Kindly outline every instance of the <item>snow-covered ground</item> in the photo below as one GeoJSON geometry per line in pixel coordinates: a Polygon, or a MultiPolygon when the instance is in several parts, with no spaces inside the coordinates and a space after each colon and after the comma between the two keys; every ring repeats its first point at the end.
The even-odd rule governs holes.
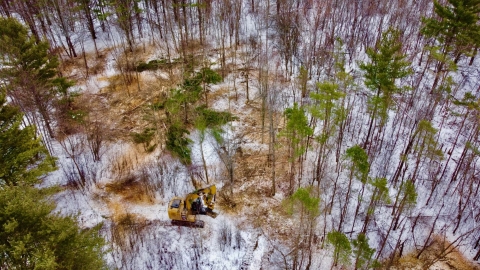
{"type": "MultiPolygon", "coordinates": [[[[191,180],[192,173],[203,186],[214,182],[220,192],[228,193],[230,185],[225,166],[219,154],[222,148],[207,130],[204,140],[198,130],[191,129],[192,166],[186,167],[168,153],[161,144],[151,153],[146,153],[141,146],[132,143],[126,134],[121,138],[106,138],[101,149],[101,159],[95,161],[89,148],[87,135],[71,135],[61,142],[52,141],[52,154],[58,158],[58,170],[47,177],[42,185],[62,185],[66,189],[55,196],[60,213],[76,215],[81,226],[89,228],[102,223],[101,233],[107,240],[107,261],[113,269],[278,269],[292,267],[293,257],[301,241],[295,246],[290,238],[301,239],[297,230],[301,226],[298,215],[288,217],[282,211],[282,201],[287,197],[289,164],[286,154],[285,141],[279,138],[275,145],[279,158],[277,165],[277,191],[274,197],[267,196],[271,177],[266,156],[269,152],[268,123],[263,128],[260,114],[264,90],[258,70],[268,70],[270,95],[265,104],[272,107],[276,135],[284,127],[283,110],[300,101],[296,74],[302,62],[301,55],[315,40],[308,34],[319,27],[306,16],[302,42],[297,56],[291,58],[295,65],[292,75],[282,70],[284,65],[278,38],[270,21],[257,14],[245,14],[242,21],[242,44],[238,52],[248,52],[247,38],[256,42],[259,49],[249,57],[227,58],[227,63],[237,68],[251,66],[248,102],[245,89],[245,78],[232,71],[221,84],[211,86],[209,104],[212,109],[230,112],[239,118],[224,127],[225,152],[236,156],[235,172],[242,178],[235,179],[233,190],[236,207],[217,204],[218,217],[199,216],[206,223],[203,229],[172,226],[167,215],[167,204],[172,196],[183,196],[194,190],[191,180]],[[206,182],[201,152],[207,166],[210,183],[206,182]]],[[[452,148],[461,122],[451,110],[464,111],[441,101],[431,123],[440,131],[435,135],[444,154],[444,159],[430,163],[424,158],[416,174],[417,201],[415,207],[404,212],[397,230],[389,229],[392,222],[392,203],[379,205],[376,209],[367,234],[370,245],[378,250],[385,243],[380,259],[386,259],[398,243],[405,246],[404,255],[422,248],[432,227],[436,235],[459,244],[458,249],[470,260],[477,251],[473,246],[480,233],[478,226],[478,198],[470,201],[457,233],[452,233],[458,201],[458,185],[449,185],[451,175],[467,141],[468,122],[458,138],[458,146],[452,148]],[[431,181],[441,175],[434,170],[445,170],[445,179],[432,193],[431,181]],[[467,240],[458,237],[472,231],[467,240]],[[450,164],[442,166],[451,155],[450,164]],[[417,228],[410,230],[418,218],[417,228]]],[[[316,218],[311,269],[329,269],[332,264],[332,249],[324,244],[325,234],[338,228],[342,207],[346,200],[346,192],[349,181],[348,162],[342,157],[347,148],[363,143],[369,118],[366,99],[370,94],[362,84],[357,61],[366,61],[365,48],[374,45],[380,29],[389,26],[385,22],[394,20],[390,14],[381,17],[380,13],[360,18],[362,26],[355,35],[365,35],[353,48],[347,43],[342,48],[347,58],[346,69],[354,77],[356,85],[348,90],[344,106],[349,109],[347,128],[338,158],[331,141],[321,183],[313,182],[317,156],[316,148],[309,148],[303,162],[303,176],[298,182],[303,186],[320,184],[321,214],[316,218]],[[333,199],[334,185],[339,187],[333,199]]],[[[421,49],[415,49],[417,28],[403,23],[398,26],[403,30],[406,51],[411,54],[414,74],[401,83],[414,88],[395,102],[395,110],[390,110],[387,125],[374,137],[378,142],[383,135],[384,145],[372,147],[370,178],[385,177],[390,180],[395,173],[417,120],[421,120],[431,103],[428,91],[435,76],[428,71],[421,77],[426,67],[425,60],[419,66],[421,49]]],[[[111,83],[110,78],[119,75],[118,66],[123,54],[121,33],[112,28],[111,32],[101,34],[97,42],[104,70],[99,74],[91,75],[76,88],[80,93],[101,96],[104,100],[124,90],[106,90],[111,83]]],[[[374,191],[368,184],[362,201],[357,200],[363,184],[354,178],[343,231],[352,238],[359,232],[367,211],[365,204],[374,191]],[[359,202],[363,202],[356,224],[352,226],[352,215],[359,202]]],[[[458,100],[469,90],[478,98],[480,66],[478,57],[471,67],[466,59],[460,62],[459,71],[453,74],[457,85],[452,95],[458,100]]],[[[163,94],[180,82],[167,71],[147,71],[139,75],[141,79],[160,84],[153,90],[163,94]]],[[[107,108],[121,115],[99,117],[101,121],[109,121],[108,128],[114,131],[123,119],[142,122],[141,114],[136,111],[129,114],[126,106],[121,108],[107,108]]],[[[314,92],[316,82],[332,78],[328,61],[324,65],[312,65],[309,89],[314,92]]],[[[318,39],[327,47],[331,26],[347,41],[347,23],[336,25],[333,20],[325,23],[318,39]]],[[[167,54],[163,48],[151,46],[148,37],[137,40],[138,46],[152,50],[140,55],[147,61],[167,54]]],[[[411,178],[416,162],[412,152],[401,172],[400,181],[411,178]]],[[[213,68],[220,68],[219,44],[213,44],[216,50],[206,59],[213,68]]],[[[478,191],[478,157],[472,160],[473,172],[468,176],[478,191]]],[[[153,97],[153,92],[123,94],[125,100],[143,109],[141,102],[135,103],[135,94],[153,97]]],[[[329,58],[334,49],[332,44],[318,58],[318,63],[329,58]]],[[[389,182],[390,197],[393,202],[400,188],[389,182]]],[[[217,41],[223,30],[214,28],[209,35],[217,41]]],[[[449,269],[445,262],[438,262],[429,269],[449,269]]],[[[93,43],[85,41],[86,51],[93,55],[93,43]]],[[[83,74],[80,67],[72,71],[78,77],[83,74]]],[[[338,7],[339,16],[351,17],[338,7]]],[[[301,260],[307,260],[307,253],[300,253],[301,260]]],[[[323,126],[317,123],[316,136],[323,126]]],[[[182,70],[176,70],[178,78],[182,70]]],[[[245,2],[243,10],[249,9],[245,2]]],[[[262,2],[259,8],[266,8],[262,2]]]]}

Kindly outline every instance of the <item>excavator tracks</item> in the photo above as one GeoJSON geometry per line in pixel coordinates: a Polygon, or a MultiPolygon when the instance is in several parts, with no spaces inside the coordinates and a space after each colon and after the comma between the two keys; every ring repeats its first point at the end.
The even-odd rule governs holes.
{"type": "Polygon", "coordinates": [[[176,220],[172,220],[171,223],[172,225],[177,226],[193,227],[200,228],[204,228],[205,223],[204,222],[203,220],[197,220],[194,222],[182,221],[176,220]]]}

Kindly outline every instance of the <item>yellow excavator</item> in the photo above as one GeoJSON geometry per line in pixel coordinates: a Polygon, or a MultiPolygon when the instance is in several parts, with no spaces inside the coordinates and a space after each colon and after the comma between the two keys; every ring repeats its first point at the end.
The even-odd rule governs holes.
{"type": "Polygon", "coordinates": [[[179,197],[175,197],[169,202],[168,209],[168,215],[171,220],[173,225],[187,226],[203,228],[204,226],[204,221],[195,219],[197,214],[212,216],[210,217],[214,218],[219,214],[213,212],[216,196],[216,186],[213,185],[206,188],[200,189],[188,194],[185,199],[179,197]]]}

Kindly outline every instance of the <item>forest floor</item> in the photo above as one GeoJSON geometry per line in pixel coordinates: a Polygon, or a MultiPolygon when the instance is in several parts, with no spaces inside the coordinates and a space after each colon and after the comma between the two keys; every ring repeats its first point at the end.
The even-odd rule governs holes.
{"type": "MultiPolygon", "coordinates": [[[[166,207],[171,196],[184,194],[163,193],[159,195],[155,185],[151,186],[139,177],[139,168],[148,168],[150,162],[165,153],[162,134],[157,135],[158,147],[151,153],[147,153],[141,145],[131,143],[131,132],[141,132],[152,123],[145,115],[154,115],[156,124],[162,126],[166,116],[161,112],[150,112],[148,106],[164,98],[170,89],[175,88],[181,81],[180,71],[159,70],[136,73],[127,85],[122,75],[115,72],[115,63],[119,61],[113,53],[114,49],[103,49],[100,59],[91,54],[87,54],[88,70],[83,59],[78,58],[64,64],[64,71],[77,81],[81,94],[77,105],[89,111],[89,118],[100,121],[109,145],[122,144],[121,151],[106,151],[103,159],[108,161],[109,173],[104,174],[88,192],[84,195],[89,207],[102,222],[112,223],[112,241],[121,246],[129,243],[118,244],[129,237],[124,234],[137,234],[137,230],[126,230],[124,225],[139,225],[157,227],[155,233],[176,230],[174,238],[186,233],[184,229],[171,229],[166,214],[166,207]],[[87,72],[95,76],[86,76],[87,72]]],[[[248,243],[257,240],[249,262],[251,269],[259,269],[269,260],[275,246],[271,242],[287,244],[296,228],[295,217],[287,214],[282,203],[288,191],[288,162],[286,150],[279,147],[275,167],[277,191],[275,196],[271,196],[271,167],[268,160],[268,127],[262,127],[261,104],[258,97],[258,88],[251,85],[251,100],[247,101],[243,85],[238,81],[233,92],[233,82],[236,78],[227,77],[224,83],[214,86],[207,95],[212,108],[218,110],[228,110],[239,119],[232,124],[236,129],[235,133],[242,143],[235,153],[236,166],[233,184],[228,182],[220,161],[215,155],[211,141],[205,145],[212,181],[219,178],[217,209],[220,215],[215,221],[205,217],[206,227],[204,233],[206,238],[219,235],[224,229],[225,224],[231,224],[240,234],[243,247],[231,252],[234,256],[230,260],[217,254],[213,256],[212,262],[202,264],[207,268],[221,269],[222,262],[214,261],[223,257],[223,266],[238,267],[249,253],[248,243]]],[[[429,269],[480,269],[455,250],[445,258],[432,264],[426,259],[434,260],[440,249],[440,241],[436,241],[426,250],[422,260],[415,259],[415,254],[407,254],[395,262],[392,269],[424,269],[427,264],[429,269]]],[[[154,53],[151,47],[135,52],[135,59],[146,61],[152,58],[154,53]]],[[[69,196],[59,197],[59,207],[67,207],[69,196]]],[[[326,268],[330,262],[329,254],[317,259],[325,261],[319,264],[326,268]]],[[[180,250],[190,246],[188,239],[179,242],[180,250]]],[[[198,145],[192,154],[194,160],[199,160],[198,145]]],[[[85,211],[78,216],[82,221],[90,218],[85,211]]],[[[78,206],[66,211],[72,213],[86,207],[78,206]]],[[[110,259],[119,267],[119,263],[113,254],[110,259]]],[[[198,144],[195,133],[190,136],[198,144]]],[[[206,243],[222,243],[216,239],[206,243]]],[[[178,189],[174,193],[187,191],[178,189]]],[[[84,222],[87,227],[92,222],[84,222]]],[[[188,180],[182,180],[184,185],[188,180]]]]}

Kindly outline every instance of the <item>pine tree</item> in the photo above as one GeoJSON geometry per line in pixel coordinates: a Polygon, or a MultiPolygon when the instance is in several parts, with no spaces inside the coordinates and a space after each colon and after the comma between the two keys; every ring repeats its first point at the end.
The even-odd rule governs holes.
{"type": "Polygon", "coordinates": [[[293,269],[308,269],[312,261],[312,248],[314,236],[315,234],[316,220],[320,213],[319,209],[320,199],[315,194],[312,186],[305,188],[298,188],[286,202],[287,207],[286,207],[288,214],[293,215],[295,212],[295,219],[297,222],[296,234],[292,235],[293,243],[292,243],[294,247],[292,253],[291,251],[293,269]],[[307,266],[304,268],[301,265],[306,251],[308,257],[307,266]],[[303,243],[307,244],[305,248],[298,248],[303,243]]]}
{"type": "Polygon", "coordinates": [[[196,74],[195,79],[200,82],[201,82],[203,89],[205,101],[205,106],[209,107],[208,106],[208,93],[207,84],[216,84],[222,81],[222,78],[218,73],[207,67],[204,67],[196,74]]]}
{"type": "Polygon", "coordinates": [[[364,149],[359,146],[360,145],[355,145],[355,146],[348,148],[346,151],[345,157],[351,162],[350,170],[352,175],[354,175],[364,184],[366,183],[370,169],[370,165],[368,161],[368,156],[364,149]]]}
{"type": "MultiPolygon", "coordinates": [[[[369,269],[371,262],[372,257],[375,252],[375,249],[370,247],[368,243],[368,239],[365,234],[361,233],[359,234],[358,234],[357,238],[352,240],[353,250],[353,254],[355,258],[355,269],[369,269]]],[[[378,265],[378,262],[374,262],[371,264],[378,265]]]]}
{"type": "Polygon", "coordinates": [[[320,145],[319,149],[316,172],[316,178],[319,183],[320,181],[320,176],[325,156],[325,150],[328,140],[334,132],[336,127],[335,124],[336,117],[341,110],[340,106],[336,102],[346,96],[344,93],[338,90],[339,85],[329,82],[323,82],[321,83],[317,83],[317,91],[314,93],[310,93],[310,97],[314,103],[309,109],[309,110],[313,117],[323,121],[322,133],[317,138],[320,145]]]}
{"type": "Polygon", "coordinates": [[[406,209],[410,209],[414,207],[416,203],[418,194],[417,195],[416,189],[414,184],[411,180],[403,181],[400,186],[399,191],[397,194],[392,212],[392,214],[394,217],[394,225],[393,230],[396,230],[399,221],[402,214],[406,209]]]}
{"type": "MultiPolygon", "coordinates": [[[[347,209],[347,205],[351,188],[353,175],[355,175],[359,181],[360,180],[362,184],[362,188],[357,201],[357,205],[352,226],[352,232],[355,225],[356,219],[361,205],[363,201],[363,197],[365,189],[365,185],[367,182],[370,169],[370,165],[368,161],[368,156],[364,149],[357,145],[354,146],[349,148],[346,151],[345,157],[351,162],[350,171],[349,184],[346,199],[347,197],[347,204],[346,202],[344,211],[346,215],[347,209]]],[[[343,212],[341,217],[343,218],[343,212]]]]}
{"type": "Polygon", "coordinates": [[[23,187],[5,187],[0,190],[0,269],[104,269],[106,265],[102,259],[104,240],[98,236],[98,228],[81,230],[72,217],[62,217],[52,212],[55,208],[55,204],[51,201],[45,199],[48,192],[24,185],[23,187]]]}
{"type": "Polygon", "coordinates": [[[20,106],[26,115],[31,120],[36,119],[35,114],[38,113],[43,117],[43,124],[36,121],[37,127],[45,126],[50,136],[54,137],[55,133],[52,126],[52,116],[53,108],[63,102],[71,102],[71,96],[67,89],[74,84],[73,83],[57,75],[57,70],[59,63],[57,58],[48,53],[49,45],[46,41],[37,40],[29,35],[26,28],[20,23],[13,18],[0,18],[0,77],[5,83],[6,94],[11,98],[16,105],[20,106]]]}
{"type": "Polygon", "coordinates": [[[373,128],[373,124],[376,119],[380,119],[382,127],[386,123],[388,110],[392,108],[393,104],[393,95],[405,90],[405,88],[398,87],[396,83],[398,79],[402,79],[411,73],[408,62],[405,60],[406,56],[402,51],[402,44],[399,39],[399,32],[391,28],[382,34],[382,38],[376,48],[368,48],[366,52],[370,59],[370,63],[360,63],[360,68],[364,73],[364,83],[366,87],[375,93],[369,100],[370,123],[365,141],[363,146],[365,149],[369,142],[370,136],[373,128]]]}
{"type": "Polygon", "coordinates": [[[288,140],[289,148],[289,158],[291,167],[290,174],[290,192],[293,192],[293,181],[295,174],[295,161],[297,157],[299,160],[306,150],[304,140],[309,136],[313,135],[313,130],[309,127],[307,117],[303,108],[299,107],[297,103],[294,103],[294,108],[287,108],[284,113],[287,120],[286,126],[284,130],[280,133],[280,136],[284,137],[288,140]]]}
{"type": "Polygon", "coordinates": [[[455,62],[457,62],[461,54],[470,53],[480,45],[480,25],[478,25],[480,10],[480,0],[447,0],[448,4],[443,5],[436,0],[434,0],[434,10],[437,18],[423,18],[423,25],[421,32],[427,37],[436,39],[439,44],[441,54],[446,55],[450,53],[454,53],[455,62]]]}
{"type": "Polygon", "coordinates": [[[344,265],[350,265],[351,248],[351,244],[346,235],[341,232],[337,231],[332,231],[327,234],[327,243],[333,246],[333,260],[332,269],[340,263],[344,265]]]}
{"type": "Polygon", "coordinates": [[[435,72],[436,73],[431,92],[435,92],[441,77],[445,78],[449,71],[456,70],[456,64],[463,54],[472,55],[472,62],[480,43],[480,25],[478,25],[480,9],[480,0],[448,0],[448,4],[442,6],[438,1],[434,0],[434,10],[437,18],[422,18],[423,25],[421,32],[425,37],[435,39],[436,43],[432,47],[427,47],[433,59],[437,61],[435,72]]]}
{"type": "Polygon", "coordinates": [[[6,104],[5,96],[0,93],[0,181],[0,185],[30,185],[38,183],[41,176],[55,169],[54,160],[48,153],[40,141],[35,135],[35,126],[22,126],[22,115],[16,107],[6,104]]]}
{"type": "Polygon", "coordinates": [[[443,153],[441,148],[439,144],[436,139],[437,131],[433,126],[431,122],[425,120],[421,120],[418,125],[416,132],[416,140],[413,146],[413,150],[416,156],[415,168],[412,177],[412,181],[415,183],[420,164],[422,160],[428,159],[431,161],[441,161],[443,158],[443,153]]]}
{"type": "Polygon", "coordinates": [[[35,136],[35,126],[22,126],[22,115],[17,108],[5,103],[5,96],[0,93],[0,146],[0,199],[0,269],[100,269],[105,267],[102,257],[103,240],[98,236],[98,229],[88,230],[81,230],[71,217],[62,217],[51,212],[55,209],[55,204],[47,198],[57,189],[37,189],[32,186],[39,183],[43,175],[55,169],[54,160],[35,136]]]}
{"type": "Polygon", "coordinates": [[[377,204],[381,202],[390,203],[389,190],[387,186],[387,179],[385,178],[376,178],[374,179],[369,181],[369,182],[373,188],[373,191],[370,200],[369,206],[368,206],[366,215],[362,231],[362,233],[366,233],[371,218],[374,214],[375,210],[377,204]]]}

